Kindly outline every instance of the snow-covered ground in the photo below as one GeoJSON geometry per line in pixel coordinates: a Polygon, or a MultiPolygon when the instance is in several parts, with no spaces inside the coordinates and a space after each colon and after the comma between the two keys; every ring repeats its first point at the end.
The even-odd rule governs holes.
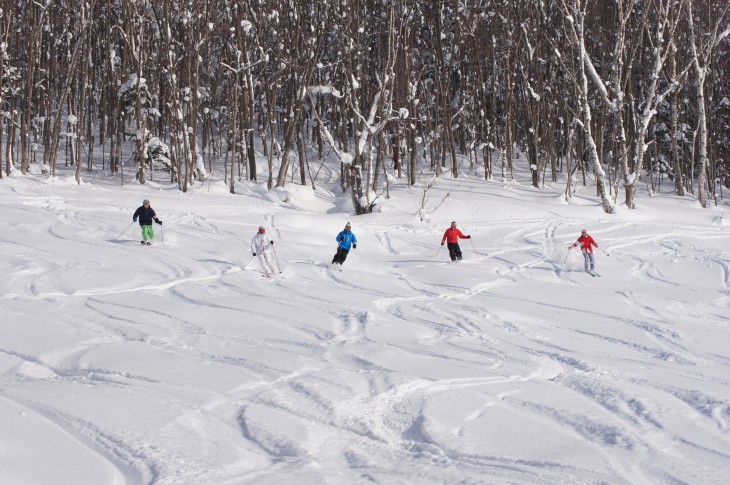
{"type": "Polygon", "coordinates": [[[722,484],[730,473],[730,206],[702,210],[694,200],[661,194],[639,196],[637,210],[603,214],[590,186],[566,205],[561,184],[540,191],[521,183],[485,182],[479,175],[442,179],[431,195],[432,205],[449,192],[445,203],[423,223],[415,215],[421,194],[397,183],[375,213],[355,218],[334,185],[268,191],[260,184],[240,183],[232,196],[221,182],[203,183],[186,195],[166,184],[125,182],[98,172],[77,185],[69,173],[55,179],[15,174],[0,183],[0,484],[148,484],[546,484],[584,483],[639,484],[722,484]],[[264,279],[249,249],[250,241],[259,225],[267,225],[283,273],[264,279]],[[154,246],[143,247],[131,215],[146,197],[164,223],[154,246]],[[603,249],[595,255],[602,278],[584,274],[580,252],[566,249],[586,227],[603,249]],[[340,271],[329,268],[337,233],[350,220],[359,243],[340,271]],[[452,264],[438,242],[452,219],[473,239],[461,241],[465,260],[452,264]]]}

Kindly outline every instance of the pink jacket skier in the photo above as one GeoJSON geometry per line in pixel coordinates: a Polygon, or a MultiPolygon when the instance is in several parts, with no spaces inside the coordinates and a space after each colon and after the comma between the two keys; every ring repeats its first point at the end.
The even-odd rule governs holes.
{"type": "Polygon", "coordinates": [[[582,254],[584,255],[585,263],[585,271],[592,275],[596,276],[595,269],[595,262],[593,254],[593,245],[598,249],[598,245],[594,239],[588,234],[586,229],[583,229],[580,236],[575,243],[569,246],[569,250],[575,247],[580,246],[582,254]]]}

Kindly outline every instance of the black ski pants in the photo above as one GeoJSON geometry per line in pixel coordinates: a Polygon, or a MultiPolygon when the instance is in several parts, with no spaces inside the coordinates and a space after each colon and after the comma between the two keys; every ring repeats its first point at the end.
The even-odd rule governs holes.
{"type": "Polygon", "coordinates": [[[454,261],[458,259],[461,260],[462,258],[462,253],[460,247],[458,243],[447,243],[447,246],[449,251],[449,255],[452,261],[454,261]]]}
{"type": "Polygon", "coordinates": [[[349,250],[338,247],[335,255],[332,261],[333,265],[335,263],[340,264],[344,263],[346,259],[349,252],[349,250]]]}

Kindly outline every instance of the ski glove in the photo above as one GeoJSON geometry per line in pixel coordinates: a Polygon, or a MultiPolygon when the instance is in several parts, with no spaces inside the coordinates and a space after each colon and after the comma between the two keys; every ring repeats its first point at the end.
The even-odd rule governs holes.
{"type": "Polygon", "coordinates": [[[270,241],[270,244],[273,245],[274,245],[274,241],[270,241]]]}
{"type": "Polygon", "coordinates": [[[471,236],[469,235],[466,236],[467,239],[471,239],[471,236]]]}
{"type": "Polygon", "coordinates": [[[160,220],[155,221],[158,223],[156,224],[162,225],[162,221],[160,220]]]}
{"type": "Polygon", "coordinates": [[[258,255],[254,252],[253,255],[254,256],[258,255]]]}
{"type": "Polygon", "coordinates": [[[137,222],[137,218],[133,218],[133,222],[137,222]]]}
{"type": "Polygon", "coordinates": [[[441,246],[445,245],[444,244],[443,240],[441,243],[441,246]]]}
{"type": "Polygon", "coordinates": [[[356,243],[352,243],[354,244],[352,245],[355,250],[357,248],[357,244],[356,243]]]}

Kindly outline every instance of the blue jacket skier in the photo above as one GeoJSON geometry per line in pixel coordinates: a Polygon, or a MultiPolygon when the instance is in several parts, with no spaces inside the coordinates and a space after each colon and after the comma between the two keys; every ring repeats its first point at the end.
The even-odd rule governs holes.
{"type": "Polygon", "coordinates": [[[357,246],[357,238],[351,231],[351,226],[350,222],[347,222],[343,231],[338,234],[336,238],[338,245],[337,251],[332,261],[332,264],[340,264],[344,263],[351,248],[355,249],[357,246]]]}

